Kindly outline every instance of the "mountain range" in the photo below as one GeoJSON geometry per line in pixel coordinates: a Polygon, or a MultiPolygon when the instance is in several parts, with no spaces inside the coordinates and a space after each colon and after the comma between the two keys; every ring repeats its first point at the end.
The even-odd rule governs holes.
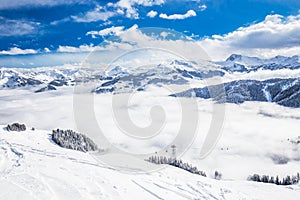
{"type": "MultiPolygon", "coordinates": [[[[24,69],[0,68],[0,85],[3,89],[26,88],[30,88],[36,93],[54,90],[64,86],[73,86],[77,83],[86,82],[93,82],[95,87],[90,90],[94,93],[123,93],[135,91],[142,91],[151,85],[159,86],[168,85],[180,85],[189,84],[192,82],[196,85],[193,89],[170,95],[180,97],[189,97],[212,98],[208,91],[218,86],[203,87],[200,83],[198,88],[196,82],[215,77],[224,77],[232,75],[242,75],[261,72],[276,72],[282,70],[296,71],[300,69],[300,65],[298,56],[287,57],[283,56],[278,56],[268,59],[232,54],[224,62],[211,62],[200,67],[198,64],[192,61],[174,60],[156,65],[148,65],[140,67],[134,67],[128,68],[118,65],[106,70],[101,71],[92,69],[82,68],[67,67],[24,69]]],[[[225,82],[223,86],[226,93],[226,102],[233,103],[242,103],[245,101],[257,101],[274,102],[284,106],[293,107],[300,107],[299,78],[283,77],[281,78],[276,78],[260,80],[249,79],[243,80],[234,80],[225,82]]]]}

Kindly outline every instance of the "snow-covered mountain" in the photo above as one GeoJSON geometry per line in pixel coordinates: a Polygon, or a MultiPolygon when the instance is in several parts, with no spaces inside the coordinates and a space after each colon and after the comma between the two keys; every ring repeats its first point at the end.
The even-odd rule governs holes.
{"type": "Polygon", "coordinates": [[[200,88],[196,88],[176,94],[171,96],[184,97],[192,97],[209,98],[213,98],[218,101],[223,101],[231,103],[242,103],[246,101],[252,101],[273,102],[284,106],[291,107],[300,108],[300,78],[292,79],[271,79],[263,81],[251,80],[241,80],[224,83],[224,85],[217,85],[208,87],[200,88]],[[218,91],[220,87],[224,88],[225,94],[224,99],[220,99],[221,92],[220,90],[220,95],[218,94],[211,95],[210,92],[214,92],[218,91]]]}
{"type": "Polygon", "coordinates": [[[98,86],[92,90],[96,93],[111,92],[120,93],[135,90],[142,90],[149,85],[178,84],[186,84],[192,79],[200,79],[224,75],[224,71],[209,68],[199,69],[195,63],[186,61],[174,60],[173,62],[156,65],[148,65],[140,67],[134,67],[128,68],[117,65],[110,69],[100,71],[98,70],[83,68],[70,68],[58,67],[54,69],[50,68],[24,69],[18,69],[2,68],[0,71],[0,87],[5,88],[18,88],[20,87],[27,88],[25,87],[34,88],[36,92],[41,92],[51,90],[55,90],[59,87],[64,86],[74,86],[78,82],[94,82],[98,86]]]}
{"type": "MultiPolygon", "coordinates": [[[[54,68],[49,67],[32,69],[28,68],[17,68],[13,69],[9,68],[0,68],[0,88],[7,89],[24,88],[28,88],[33,89],[37,92],[52,90],[56,90],[57,87],[66,86],[74,86],[77,80],[79,83],[85,77],[90,76],[90,69],[79,69],[78,67],[68,66],[63,66],[61,67],[52,67],[54,68]]],[[[92,80],[98,77],[90,77],[91,81],[92,80]]]]}
{"type": "Polygon", "coordinates": [[[245,72],[247,73],[252,71],[263,70],[270,70],[289,69],[298,69],[300,68],[299,57],[297,56],[288,57],[282,56],[278,56],[268,59],[261,59],[257,57],[250,57],[241,55],[233,54],[231,56],[226,59],[226,61],[222,62],[216,62],[216,64],[220,66],[221,69],[223,69],[228,72],[245,72]]]}
{"type": "Polygon", "coordinates": [[[203,65],[200,66],[196,64],[198,63],[175,60],[167,64],[162,64],[155,66],[143,68],[145,70],[134,69],[134,72],[117,66],[106,74],[114,74],[108,82],[101,85],[94,90],[96,93],[111,92],[122,92],[126,88],[138,90],[142,90],[149,85],[154,84],[158,85],[165,84],[183,84],[190,83],[191,80],[200,80],[218,76],[221,77],[227,74],[231,74],[235,72],[238,72],[242,74],[259,71],[279,71],[284,69],[287,70],[296,70],[300,69],[300,65],[298,56],[289,57],[279,56],[268,59],[262,59],[255,57],[251,57],[233,54],[224,62],[216,62],[209,66],[203,65]]]}
{"type": "MultiPolygon", "coordinates": [[[[104,93],[111,93],[115,94],[136,91],[142,91],[153,85],[160,87],[167,85],[182,85],[193,84],[195,89],[196,97],[208,98],[205,88],[201,89],[202,84],[201,80],[217,77],[222,77],[229,78],[224,85],[228,102],[235,103],[240,103],[246,101],[262,101],[275,102],[281,105],[292,107],[299,107],[298,93],[299,81],[298,81],[300,65],[298,56],[286,57],[282,56],[278,56],[268,59],[263,59],[233,54],[225,61],[221,62],[201,64],[191,61],[178,60],[166,61],[165,63],[141,66],[129,66],[116,65],[102,71],[84,68],[64,67],[48,68],[26,69],[18,69],[2,68],[0,71],[0,87],[8,89],[19,88],[30,88],[35,92],[42,92],[56,90],[60,87],[65,86],[73,86],[80,82],[93,82],[93,87],[89,91],[97,94],[104,93]],[[265,79],[261,80],[249,79],[238,80],[244,75],[265,72],[272,74],[283,70],[288,70],[294,73],[294,76],[290,78],[285,76],[286,71],[282,72],[282,76],[271,80],[265,79]],[[230,81],[231,75],[238,75],[237,79],[230,81]]],[[[180,96],[191,96],[191,91],[187,91],[177,95],[180,96]]]]}
{"type": "Polygon", "coordinates": [[[3,87],[11,88],[27,86],[31,86],[43,84],[42,83],[41,81],[36,79],[37,78],[32,78],[29,76],[27,76],[15,70],[11,69],[1,69],[0,72],[0,80],[1,78],[0,85],[3,87]]]}
{"type": "Polygon", "coordinates": [[[214,71],[202,71],[198,69],[195,64],[183,61],[174,60],[171,63],[155,65],[148,65],[140,67],[128,68],[122,68],[119,66],[114,67],[106,72],[107,77],[108,81],[101,83],[93,92],[98,93],[110,92],[117,93],[130,92],[135,90],[140,91],[151,85],[155,85],[159,86],[172,84],[179,85],[188,84],[190,80],[196,79],[197,80],[203,79],[205,77],[217,75],[223,75],[222,72],[214,71]]]}
{"type": "MultiPolygon", "coordinates": [[[[277,71],[275,70],[288,69],[293,70],[300,69],[300,65],[298,56],[287,57],[283,56],[278,56],[268,59],[262,59],[255,57],[251,57],[233,54],[223,62],[216,62],[205,65],[201,64],[201,66],[193,61],[174,60],[170,62],[163,63],[156,65],[148,65],[140,67],[126,67],[118,65],[112,67],[104,72],[98,72],[95,70],[83,68],[67,66],[52,68],[22,69],[0,68],[0,87],[9,88],[32,86],[39,87],[49,85],[56,87],[63,86],[61,85],[71,86],[85,77],[85,81],[89,81],[100,80],[99,88],[94,90],[100,92],[104,86],[108,86],[108,83],[103,86],[101,80],[110,80],[114,79],[114,83],[126,82],[124,86],[129,87],[131,85],[135,88],[141,88],[145,87],[149,84],[161,83],[162,84],[180,84],[185,83],[191,79],[201,79],[210,78],[216,76],[223,76],[234,72],[247,73],[253,71],[264,70],[277,71]]],[[[120,88],[122,86],[116,86],[120,88]]]]}

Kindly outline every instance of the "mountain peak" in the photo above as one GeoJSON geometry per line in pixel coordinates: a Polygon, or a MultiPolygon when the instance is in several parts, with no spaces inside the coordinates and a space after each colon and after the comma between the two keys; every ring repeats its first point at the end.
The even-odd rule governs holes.
{"type": "Polygon", "coordinates": [[[241,60],[242,56],[242,55],[237,54],[233,54],[229,56],[226,60],[227,61],[234,61],[241,60]]]}

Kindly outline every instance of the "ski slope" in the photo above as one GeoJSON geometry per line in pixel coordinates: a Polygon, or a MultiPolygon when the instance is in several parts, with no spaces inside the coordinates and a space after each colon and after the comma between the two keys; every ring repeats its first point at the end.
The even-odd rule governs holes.
{"type": "Polygon", "coordinates": [[[284,193],[284,199],[298,199],[295,197],[300,197],[300,190],[299,186],[292,186],[286,187],[267,184],[244,181],[220,181],[192,174],[183,170],[169,166],[159,171],[145,174],[123,173],[98,162],[89,154],[61,148],[51,141],[50,136],[51,131],[40,130],[20,132],[9,132],[5,130],[4,126],[1,126],[0,137],[0,199],[22,199],[26,200],[37,199],[134,199],[216,199],[220,200],[231,199],[281,199],[284,193]]]}

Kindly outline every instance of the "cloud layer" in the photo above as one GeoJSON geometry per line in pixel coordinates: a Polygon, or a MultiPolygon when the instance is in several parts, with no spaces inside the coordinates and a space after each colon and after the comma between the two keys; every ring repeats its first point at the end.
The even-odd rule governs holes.
{"type": "Polygon", "coordinates": [[[93,10],[89,11],[82,15],[75,16],[71,16],[72,19],[77,22],[91,22],[102,21],[106,21],[110,18],[116,15],[116,13],[114,12],[105,10],[103,7],[99,7],[99,6],[93,10]]]}
{"type": "Polygon", "coordinates": [[[10,48],[10,50],[6,50],[0,51],[0,55],[20,55],[31,54],[35,54],[39,52],[37,50],[29,49],[21,49],[17,47],[12,47],[14,48],[10,48]]]}
{"type": "MultiPolygon", "coordinates": [[[[136,47],[159,47],[169,49],[172,45],[180,48],[193,50],[196,48],[187,46],[196,44],[200,47],[205,50],[212,60],[225,60],[230,54],[235,53],[251,56],[266,57],[264,58],[280,55],[290,56],[295,55],[300,55],[300,13],[296,15],[284,17],[277,14],[267,15],[263,21],[252,24],[248,26],[242,27],[223,35],[215,35],[194,41],[176,37],[172,38],[172,34],[164,33],[156,35],[146,34],[142,31],[138,29],[138,25],[134,25],[126,29],[126,26],[113,26],[99,30],[90,30],[85,35],[93,38],[102,37],[105,45],[100,47],[96,47],[91,43],[84,43],[78,46],[68,46],[60,45],[56,50],[52,50],[52,53],[56,52],[60,53],[64,52],[73,53],[87,52],[97,50],[108,50],[123,49],[127,50],[136,47]],[[116,36],[117,40],[111,41],[109,36],[116,36]]],[[[33,33],[39,24],[34,22],[12,20],[0,17],[0,36],[23,35],[33,33]]],[[[106,5],[115,9],[121,9],[126,16],[127,11],[132,8],[132,5],[141,5],[145,6],[156,5],[165,1],[150,1],[136,0],[132,1],[126,0],[122,0],[115,3],[110,3],[106,5]]],[[[104,15],[110,12],[108,8],[98,7],[95,11],[100,15],[87,14],[75,19],[79,21],[87,21],[108,20],[109,16],[104,15]]],[[[0,55],[34,54],[41,51],[28,48],[29,49],[23,49],[16,47],[0,51],[0,55]]],[[[173,15],[160,14],[159,17],[170,20],[183,19],[196,15],[195,11],[191,10],[184,14],[171,14],[173,15]]],[[[146,14],[150,17],[157,17],[157,12],[152,10],[146,14]]],[[[196,50],[190,52],[195,57],[199,54],[196,50]]],[[[47,53],[47,50],[42,51],[47,53]]],[[[181,51],[176,48],[175,50],[181,51]]]]}
{"type": "Polygon", "coordinates": [[[113,4],[112,5],[112,6],[120,9],[124,12],[125,16],[129,18],[133,18],[135,19],[139,18],[139,16],[137,8],[136,9],[135,5],[144,6],[148,7],[156,5],[161,5],[165,3],[167,1],[165,0],[119,0],[117,3],[113,4]]]}
{"type": "Polygon", "coordinates": [[[0,16],[0,37],[3,36],[17,36],[29,34],[34,33],[36,29],[39,25],[40,24],[36,22],[32,22],[24,20],[14,20],[5,18],[0,16]]]}
{"type": "Polygon", "coordinates": [[[113,35],[118,35],[123,32],[125,27],[123,26],[111,26],[113,27],[103,29],[99,31],[90,31],[85,34],[87,35],[91,35],[94,39],[97,36],[103,36],[101,37],[113,35]]]}
{"type": "Polygon", "coordinates": [[[30,7],[35,6],[33,7],[49,6],[53,6],[70,4],[79,3],[85,3],[89,2],[89,0],[85,1],[86,0],[18,0],[14,1],[10,0],[1,0],[0,7],[0,9],[14,9],[22,7],[30,7]]]}
{"type": "MultiPolygon", "coordinates": [[[[140,18],[139,17],[139,12],[137,8],[137,6],[151,7],[151,6],[164,4],[167,1],[163,0],[120,0],[114,3],[110,2],[108,3],[104,6],[97,6],[96,8],[85,13],[77,16],[72,16],[72,19],[77,22],[91,22],[102,21],[106,21],[110,18],[116,16],[123,16],[127,18],[136,19],[140,18]]],[[[152,16],[155,14],[153,12],[149,14],[152,16]]]]}
{"type": "Polygon", "coordinates": [[[266,57],[270,57],[278,55],[300,55],[300,14],[293,16],[284,17],[280,15],[275,14],[273,15],[267,15],[263,21],[246,27],[241,27],[234,31],[224,35],[214,35],[210,38],[206,38],[198,43],[205,48],[209,53],[213,57],[220,59],[226,57],[232,52],[244,54],[249,55],[261,56],[266,57]]]}
{"type": "MultiPolygon", "coordinates": [[[[192,41],[204,49],[212,60],[225,60],[230,54],[235,53],[251,56],[265,57],[266,58],[278,55],[292,56],[293,55],[300,55],[300,15],[284,17],[280,15],[275,14],[266,16],[264,20],[260,22],[244,27],[241,27],[234,31],[223,35],[215,35],[195,41],[192,41]]],[[[178,40],[171,40],[164,37],[156,38],[158,37],[151,37],[138,30],[136,25],[126,30],[124,26],[114,26],[98,31],[91,31],[86,34],[94,37],[99,36],[103,37],[113,35],[120,36],[121,40],[113,43],[114,47],[129,49],[133,44],[140,47],[152,45],[154,43],[164,48],[164,45],[170,46],[176,42],[178,43],[182,43],[181,48],[187,48],[186,42],[178,40]]],[[[112,49],[110,45],[104,48],[112,49]]],[[[196,56],[198,52],[192,52],[196,56]]],[[[178,17],[170,17],[174,19],[178,17]]]]}

